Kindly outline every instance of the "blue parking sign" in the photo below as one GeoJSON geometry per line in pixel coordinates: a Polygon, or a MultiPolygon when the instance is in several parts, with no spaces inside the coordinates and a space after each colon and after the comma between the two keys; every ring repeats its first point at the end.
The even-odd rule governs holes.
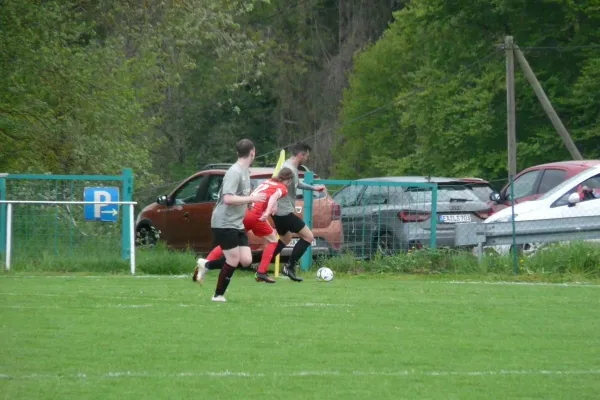
{"type": "Polygon", "coordinates": [[[101,202],[98,204],[86,204],[84,207],[84,216],[86,221],[116,222],[118,219],[119,208],[117,204],[107,204],[103,202],[119,202],[119,187],[84,187],[84,202],[101,202]]]}

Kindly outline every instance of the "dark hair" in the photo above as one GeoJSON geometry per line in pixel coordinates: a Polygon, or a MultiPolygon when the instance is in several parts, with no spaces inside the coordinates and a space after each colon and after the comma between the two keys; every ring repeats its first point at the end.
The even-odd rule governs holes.
{"type": "Polygon", "coordinates": [[[306,152],[310,152],[311,151],[311,147],[305,143],[299,142],[292,146],[290,151],[294,157],[300,153],[306,152]]]}
{"type": "Polygon", "coordinates": [[[251,150],[255,148],[254,144],[251,140],[247,139],[243,139],[238,142],[236,146],[237,154],[239,158],[244,158],[249,156],[251,151],[251,150]]]}
{"type": "Polygon", "coordinates": [[[284,167],[279,172],[277,176],[271,179],[280,182],[287,180],[292,180],[294,175],[291,169],[284,167]]]}

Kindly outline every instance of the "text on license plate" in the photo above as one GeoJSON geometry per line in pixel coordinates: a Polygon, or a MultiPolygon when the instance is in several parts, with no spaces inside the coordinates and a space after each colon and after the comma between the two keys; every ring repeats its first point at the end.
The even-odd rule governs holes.
{"type": "MultiPolygon", "coordinates": [[[[297,238],[292,238],[292,239],[288,245],[287,247],[291,247],[295,246],[295,244],[301,239],[297,238]]],[[[316,246],[316,239],[314,239],[311,244],[312,246],[316,246]]]]}
{"type": "Polygon", "coordinates": [[[469,214],[456,214],[454,215],[440,215],[439,217],[439,221],[443,223],[460,223],[471,222],[471,215],[469,214]]]}

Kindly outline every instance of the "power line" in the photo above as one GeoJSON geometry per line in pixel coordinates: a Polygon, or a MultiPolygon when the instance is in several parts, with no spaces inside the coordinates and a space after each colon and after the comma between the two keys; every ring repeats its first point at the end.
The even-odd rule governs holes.
{"type": "MultiPolygon", "coordinates": [[[[368,117],[397,103],[426,89],[426,88],[419,87],[397,98],[393,101],[358,116],[341,124],[336,124],[331,128],[300,139],[283,147],[260,155],[255,158],[255,160],[280,152],[282,149],[286,149],[298,142],[309,140],[327,133],[330,133],[337,129],[351,124],[368,117]]],[[[486,56],[464,66],[462,70],[467,70],[478,64],[498,55],[497,51],[493,51],[486,56]]],[[[433,86],[446,83],[456,75],[450,75],[445,78],[433,83],[429,86],[433,86]]]]}

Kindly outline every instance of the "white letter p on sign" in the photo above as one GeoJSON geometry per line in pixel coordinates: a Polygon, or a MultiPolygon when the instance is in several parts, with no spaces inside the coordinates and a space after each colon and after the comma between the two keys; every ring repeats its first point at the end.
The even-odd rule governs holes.
{"type": "MultiPolygon", "coordinates": [[[[94,202],[102,202],[106,201],[108,202],[112,201],[110,193],[106,191],[95,191],[94,194],[94,202]]],[[[101,216],[101,209],[107,205],[109,205],[104,203],[100,203],[98,204],[94,204],[94,218],[99,219],[101,216]]]]}

